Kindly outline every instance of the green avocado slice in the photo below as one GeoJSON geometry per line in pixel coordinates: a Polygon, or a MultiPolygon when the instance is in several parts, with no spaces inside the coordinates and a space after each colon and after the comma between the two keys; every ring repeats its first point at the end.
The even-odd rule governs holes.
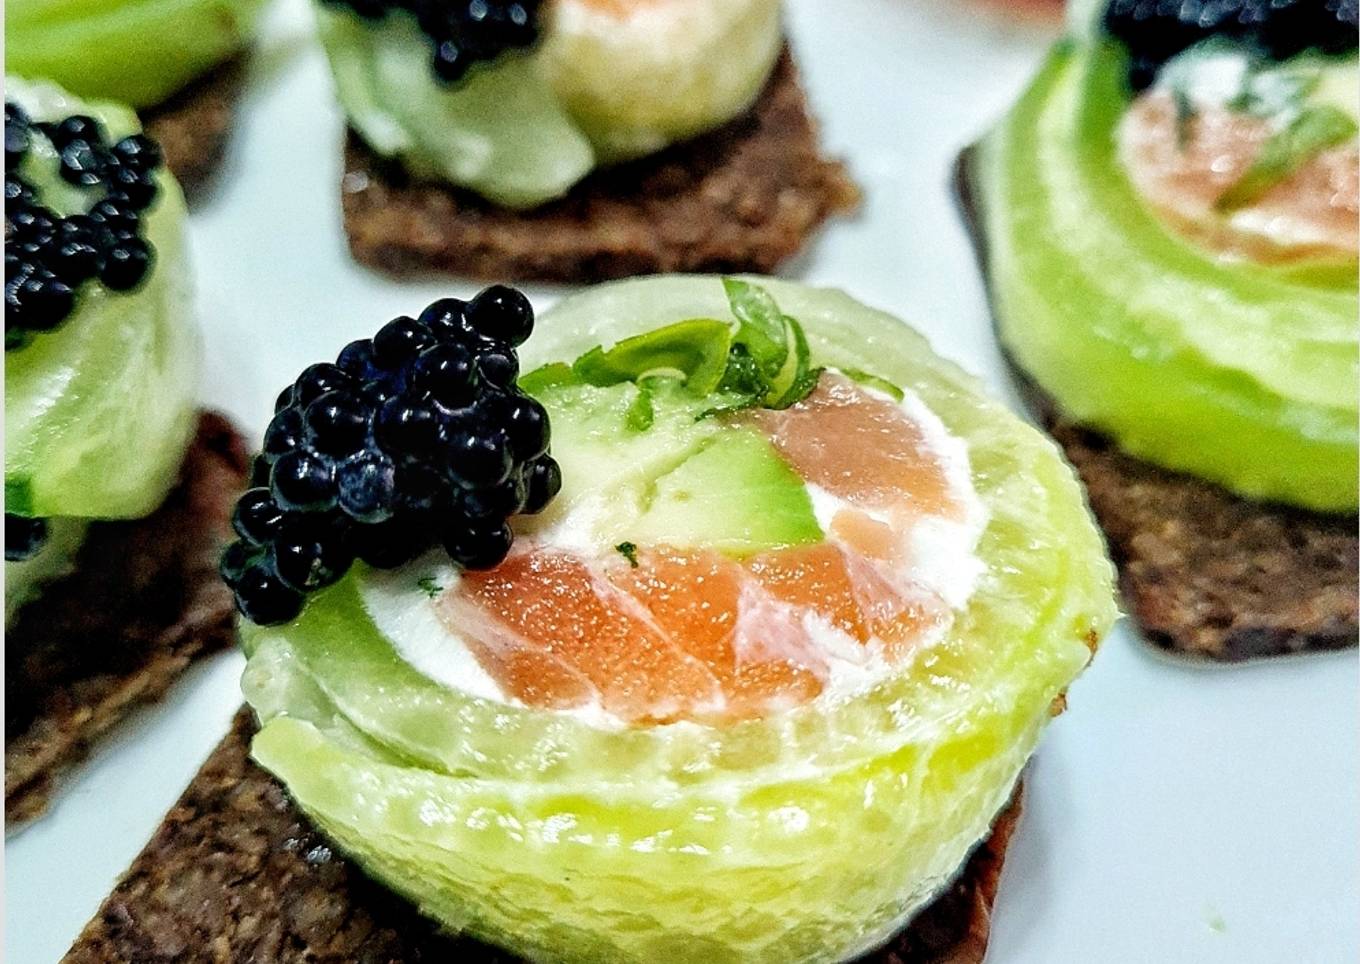
{"type": "Polygon", "coordinates": [[[1219,259],[1170,233],[1143,204],[1121,167],[1114,133],[1127,103],[1122,49],[1107,43],[1084,46],[1060,43],[1020,101],[978,148],[971,178],[980,204],[985,263],[1002,342],[1017,363],[1053,397],[1066,415],[1112,435],[1129,454],[1221,483],[1245,495],[1333,512],[1357,508],[1357,286],[1355,266],[1318,265],[1300,270],[1219,259]]]}
{"type": "MultiPolygon", "coordinates": [[[[923,339],[894,319],[833,291],[761,279],[782,309],[800,319],[815,363],[873,372],[921,398],[968,447],[974,486],[990,516],[978,549],[987,571],[944,641],[870,689],[721,728],[693,723],[633,728],[598,726],[578,714],[543,712],[474,695],[424,676],[402,657],[412,625],[402,616],[400,642],[383,636],[369,600],[377,589],[427,601],[444,579],[418,566],[379,577],[360,569],[313,599],[295,622],[267,629],[244,624],[246,694],[264,722],[252,750],[314,821],[372,874],[446,926],[504,945],[525,956],[571,960],[768,961],[845,959],[881,940],[945,885],[1006,799],[1051,712],[1052,702],[1078,674],[1115,615],[1111,569],[1072,473],[1045,438],[983,395],[974,381],[931,353],[923,339]]],[[[718,277],[661,277],[602,286],[556,305],[521,355],[531,370],[687,318],[723,317],[727,299],[718,277]]],[[[574,430],[553,433],[557,458],[580,449],[644,460],[658,453],[619,446],[578,418],[574,430]]],[[[622,417],[633,385],[589,389],[621,395],[598,409],[622,417]]],[[[570,370],[558,367],[545,384],[571,387],[570,370]]]]}
{"type": "Polygon", "coordinates": [[[714,437],[673,470],[653,481],[644,494],[642,514],[619,527],[627,541],[642,545],[667,544],[681,549],[705,547],[735,556],[750,555],[760,551],[818,542],[824,537],[803,482],[776,452],[769,441],[752,429],[729,429],[714,437]]]}

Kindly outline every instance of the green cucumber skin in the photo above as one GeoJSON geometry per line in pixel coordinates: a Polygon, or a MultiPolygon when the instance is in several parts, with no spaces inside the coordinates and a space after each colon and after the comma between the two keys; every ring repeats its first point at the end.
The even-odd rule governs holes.
{"type": "MultiPolygon", "coordinates": [[[[253,746],[254,758],[283,781],[308,815],[373,874],[441,922],[538,960],[825,961],[844,959],[884,938],[946,883],[1005,800],[1049,717],[1051,704],[1080,671],[1115,616],[1112,572],[1074,476],[1051,442],[982,395],[975,381],[931,354],[923,339],[894,319],[834,292],[759,278],[805,328],[817,363],[872,370],[920,396],[969,447],[974,483],[991,516],[979,549],[988,571],[946,640],[865,695],[720,728],[692,724],[619,730],[598,729],[576,718],[492,702],[443,688],[406,665],[369,619],[358,594],[359,571],[312,599],[300,619],[281,627],[241,626],[249,661],[244,686],[264,725],[253,746]]],[[[682,318],[724,316],[725,294],[717,277],[666,277],[602,286],[557,305],[522,352],[526,371],[682,318]]]]}
{"type": "Polygon", "coordinates": [[[980,202],[985,258],[1001,339],[1017,363],[1053,397],[1065,415],[1110,434],[1129,454],[1214,481],[1246,496],[1327,511],[1353,511],[1357,506],[1357,290],[1355,269],[1303,271],[1221,261],[1169,233],[1139,200],[1116,155],[1114,130],[1122,108],[1121,53],[1109,46],[1080,47],[1069,43],[1059,46],[1009,116],[980,144],[972,177],[980,202]]]}
{"type": "Polygon", "coordinates": [[[252,35],[265,0],[11,0],[5,6],[7,70],[25,76],[48,78],[81,97],[116,100],[141,109],[159,104],[199,76],[243,49],[252,35]]]}
{"type": "MultiPolygon", "coordinates": [[[[136,518],[155,510],[172,486],[193,429],[200,342],[191,318],[192,288],[185,237],[183,196],[173,177],[163,170],[158,177],[160,193],[144,219],[146,236],[156,252],[151,274],[135,292],[114,293],[92,280],[81,287],[75,311],[57,331],[37,336],[23,349],[6,353],[5,472],[7,493],[25,494],[24,515],[90,518],[136,518]]],[[[8,78],[8,95],[29,106],[37,119],[80,110],[98,117],[115,138],[140,130],[134,115],[124,107],[73,100],[54,87],[8,78]]],[[[54,200],[57,210],[73,208],[75,197],[54,200]]]]}

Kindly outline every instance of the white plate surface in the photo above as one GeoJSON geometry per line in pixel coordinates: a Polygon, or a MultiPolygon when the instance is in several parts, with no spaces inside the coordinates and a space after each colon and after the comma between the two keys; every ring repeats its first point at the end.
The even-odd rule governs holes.
{"type": "MultiPolygon", "coordinates": [[[[1356,653],[1290,659],[1233,668],[1192,667],[1156,656],[1121,625],[1070,694],[1070,710],[1052,725],[1032,767],[1023,822],[1005,867],[990,962],[1353,962],[1360,959],[1360,768],[1356,735],[1359,686],[1356,653]]],[[[948,189],[951,159],[1017,96],[1051,36],[958,0],[803,0],[790,4],[790,31],[828,147],[848,158],[867,198],[859,217],[834,223],[785,274],[842,288],[923,328],[939,350],[984,377],[998,394],[1015,400],[998,358],[974,265],[948,189]]],[[[330,357],[346,342],[443,294],[468,295],[477,287],[465,281],[397,283],[350,261],[341,232],[337,188],[342,124],[302,0],[284,0],[271,14],[220,189],[192,218],[206,356],[203,396],[259,436],[277,391],[308,363],[330,357]]],[[[38,964],[58,960],[222,734],[236,705],[241,658],[231,653],[194,669],[163,703],[139,713],[98,749],[44,819],[8,841],[5,857],[5,961],[38,964]]],[[[564,289],[530,288],[540,310],[564,289]]]]}

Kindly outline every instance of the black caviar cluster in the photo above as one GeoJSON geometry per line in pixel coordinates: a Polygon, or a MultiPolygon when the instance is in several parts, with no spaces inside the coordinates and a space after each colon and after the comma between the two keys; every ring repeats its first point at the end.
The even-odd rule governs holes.
{"type": "Polygon", "coordinates": [[[429,39],[433,48],[432,68],[443,82],[452,83],[462,79],[473,64],[493,60],[509,50],[530,47],[537,41],[539,34],[538,15],[542,0],[412,0],[322,0],[330,4],[347,6],[360,17],[371,20],[381,19],[390,12],[403,10],[414,16],[421,30],[429,39]]]}
{"type": "Polygon", "coordinates": [[[93,118],[76,114],[56,123],[34,123],[16,103],[5,103],[5,289],[6,351],[24,346],[36,332],[49,331],[60,325],[73,310],[78,288],[93,277],[116,292],[134,289],[148,273],[154,253],[141,234],[141,215],[154,199],[158,188],[154,173],[161,163],[160,147],[143,135],[131,135],[109,146],[103,127],[93,118]],[[104,195],[86,213],[60,216],[48,208],[18,170],[35,136],[46,136],[59,154],[59,176],[75,186],[104,189],[104,195]]]}
{"type": "Polygon", "coordinates": [[[431,304],[417,319],[398,317],[372,337],[346,345],[335,362],[312,365],[280,396],[256,466],[253,486],[239,500],[232,520],[240,539],[227,548],[220,567],[243,615],[260,624],[287,622],[299,613],[305,593],[329,585],[342,577],[356,558],[380,568],[397,568],[440,544],[456,564],[472,569],[493,567],[507,555],[513,536],[507,521],[514,514],[540,512],[561,488],[560,468],[548,453],[549,425],[544,407],[515,387],[519,369],[515,350],[533,331],[533,310],[524,295],[511,288],[493,285],[468,302],[448,298],[431,304]]]}
{"type": "Polygon", "coordinates": [[[40,518],[31,518],[5,513],[5,558],[7,562],[22,561],[35,555],[45,542],[47,535],[47,521],[40,518]]]}
{"type": "MultiPolygon", "coordinates": [[[[101,125],[89,116],[73,115],[55,123],[33,122],[18,104],[5,102],[5,350],[21,349],[36,333],[54,330],[72,313],[80,285],[95,277],[111,290],[124,291],[137,287],[149,270],[154,252],[139,232],[141,215],[158,193],[155,172],[162,162],[158,145],[140,134],[127,137],[110,146],[101,125]],[[42,204],[35,189],[19,172],[35,136],[47,137],[57,152],[60,177],[82,188],[103,188],[104,194],[86,213],[60,216],[42,204]]],[[[5,559],[15,561],[31,558],[46,541],[47,521],[5,513],[5,559]]]]}
{"type": "Polygon", "coordinates": [[[1104,15],[1104,30],[1127,45],[1130,53],[1130,83],[1135,91],[1150,86],[1162,64],[1194,44],[1214,36],[1224,36],[1250,45],[1269,58],[1282,61],[1312,48],[1326,54],[1340,54],[1357,49],[1357,0],[1111,0],[1104,15]]]}

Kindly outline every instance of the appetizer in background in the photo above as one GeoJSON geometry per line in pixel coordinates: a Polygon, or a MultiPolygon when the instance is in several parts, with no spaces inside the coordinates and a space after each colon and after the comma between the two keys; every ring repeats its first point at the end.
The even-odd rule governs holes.
{"type": "Polygon", "coordinates": [[[783,34],[778,0],[652,0],[645,2],[570,0],[429,3],[412,0],[319,0],[318,26],[351,131],[342,188],[346,230],[356,259],[397,272],[431,269],[488,277],[577,281],[672,270],[770,270],[797,251],[827,216],[852,207],[858,196],[839,165],[822,158],[783,34]]]}
{"type": "Polygon", "coordinates": [[[231,492],[246,474],[242,443],[221,417],[194,412],[199,341],[192,320],[182,194],[128,108],[79,100],[53,85],[10,78],[6,79],[5,364],[6,823],[42,810],[55,773],[136,703],[158,696],[194,655],[223,646],[230,638],[230,599],[214,578],[216,558],[227,534],[231,492]]]}
{"type": "Polygon", "coordinates": [[[531,339],[532,309],[516,290],[493,286],[468,303],[444,299],[307,369],[280,397],[254,487],[241,498],[223,572],[243,611],[244,689],[260,731],[244,716],[71,952],[72,962],[124,958],[165,935],[194,935],[232,957],[271,961],[293,954],[405,961],[493,956],[479,941],[534,960],[753,961],[922,960],[945,949],[980,961],[1018,779],[1042,732],[1113,619],[1112,571],[1073,474],[1050,442],[992,401],[903,324],[838,292],[771,280],[686,276],[624,282],[593,289],[556,305],[531,339]]]}
{"type": "Polygon", "coordinates": [[[1109,536],[1134,613],[1150,638],[1161,645],[1224,659],[1355,645],[1357,637],[1357,230],[1359,166],[1355,2],[1162,3],[1116,0],[1098,8],[1054,52],[1010,114],[963,162],[961,185],[974,225],[1002,342],[1086,481],[1097,517],[1109,536]]]}
{"type": "Polygon", "coordinates": [[[162,146],[168,167],[190,194],[215,170],[229,133],[244,72],[243,53],[250,44],[264,0],[190,0],[174,3],[151,3],[131,0],[91,3],[80,0],[9,0],[5,6],[6,70],[17,75],[51,80],[81,97],[124,102],[137,109],[150,135],[162,146]]]}

